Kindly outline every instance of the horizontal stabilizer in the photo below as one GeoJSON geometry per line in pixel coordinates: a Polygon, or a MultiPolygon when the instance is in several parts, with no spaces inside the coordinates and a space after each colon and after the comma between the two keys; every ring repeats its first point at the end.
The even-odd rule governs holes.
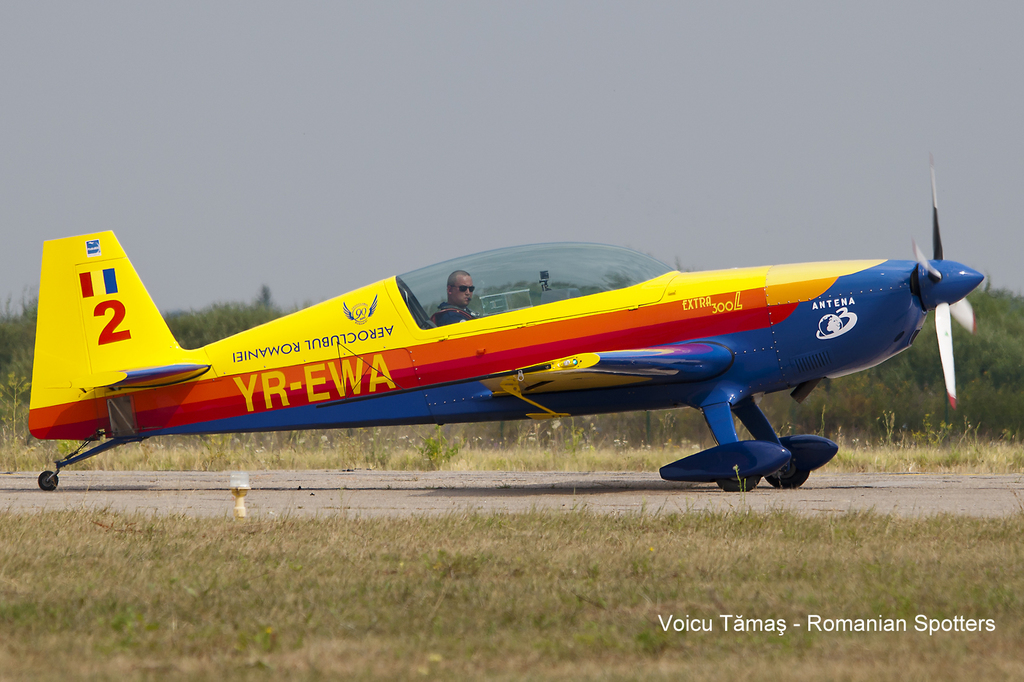
{"type": "Polygon", "coordinates": [[[207,364],[175,364],[173,365],[97,373],[76,379],[71,382],[71,387],[85,390],[97,388],[139,388],[172,385],[193,379],[207,372],[211,366],[207,364]]]}

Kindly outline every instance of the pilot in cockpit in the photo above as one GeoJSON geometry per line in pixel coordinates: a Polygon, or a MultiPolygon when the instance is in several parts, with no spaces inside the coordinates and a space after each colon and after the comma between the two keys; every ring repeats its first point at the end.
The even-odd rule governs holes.
{"type": "Polygon", "coordinates": [[[456,270],[449,275],[447,282],[447,301],[441,304],[431,318],[435,325],[442,326],[473,319],[477,319],[480,316],[467,308],[472,299],[475,288],[473,284],[472,278],[468,272],[461,270],[456,270]]]}

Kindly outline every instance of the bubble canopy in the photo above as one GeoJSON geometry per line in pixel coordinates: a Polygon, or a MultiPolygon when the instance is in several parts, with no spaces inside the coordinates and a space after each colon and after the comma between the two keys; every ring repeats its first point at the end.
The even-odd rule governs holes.
{"type": "Polygon", "coordinates": [[[395,280],[420,328],[433,328],[430,317],[447,298],[447,280],[452,271],[463,270],[471,275],[475,289],[469,309],[480,316],[489,316],[572,298],[620,289],[650,280],[672,271],[668,266],[649,256],[627,248],[597,244],[568,242],[509,247],[456,258],[400,275],[395,280]]]}

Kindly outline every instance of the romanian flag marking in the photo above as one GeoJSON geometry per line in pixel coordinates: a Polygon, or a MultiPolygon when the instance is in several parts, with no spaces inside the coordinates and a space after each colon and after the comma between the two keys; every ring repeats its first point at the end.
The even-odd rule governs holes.
{"type": "MultiPolygon", "coordinates": [[[[109,268],[102,271],[104,293],[109,295],[118,293],[118,286],[114,268],[109,268]]],[[[93,276],[94,272],[85,272],[79,274],[80,280],[80,284],[83,298],[88,298],[92,297],[96,294],[93,283],[93,276]]]]}

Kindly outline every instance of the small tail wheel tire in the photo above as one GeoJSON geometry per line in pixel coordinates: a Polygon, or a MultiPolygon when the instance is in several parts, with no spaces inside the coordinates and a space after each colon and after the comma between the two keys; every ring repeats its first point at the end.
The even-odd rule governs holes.
{"type": "Polygon", "coordinates": [[[775,488],[788,489],[794,489],[800,487],[808,478],[811,472],[798,470],[792,467],[789,471],[781,471],[765,477],[768,482],[775,488]]]}
{"type": "Polygon", "coordinates": [[[717,479],[716,482],[721,489],[727,492],[745,492],[753,490],[761,480],[761,476],[749,476],[751,477],[721,479],[717,479]]]}
{"type": "Polygon", "coordinates": [[[58,487],[59,481],[58,473],[51,471],[43,471],[38,478],[38,484],[41,489],[45,491],[53,491],[58,487]]]}

